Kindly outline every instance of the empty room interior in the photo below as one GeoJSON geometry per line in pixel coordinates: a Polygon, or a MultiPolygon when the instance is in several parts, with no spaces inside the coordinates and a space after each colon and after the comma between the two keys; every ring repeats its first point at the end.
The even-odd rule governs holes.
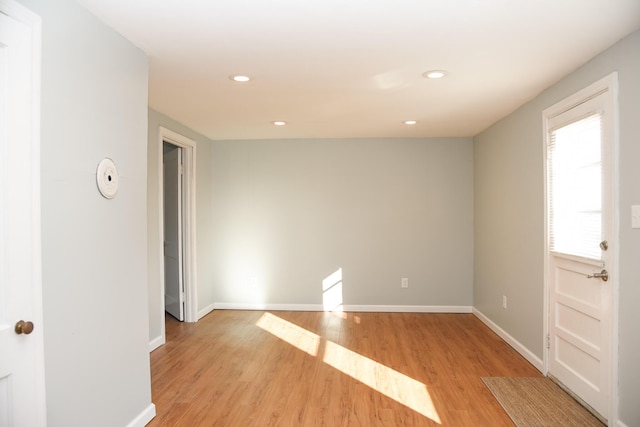
{"type": "MultiPolygon", "coordinates": [[[[178,425],[520,425],[490,389],[487,378],[553,378],[606,426],[640,427],[640,309],[640,168],[632,162],[640,160],[640,2],[633,0],[456,1],[290,1],[0,0],[0,15],[34,23],[38,150],[37,271],[41,281],[34,292],[34,333],[16,330],[20,340],[38,340],[37,377],[26,395],[36,396],[36,425],[115,427],[178,425]],[[564,188],[565,167],[576,171],[564,188]]],[[[0,421],[19,418],[27,406],[16,392],[16,409],[0,403],[0,421]]],[[[9,389],[0,364],[0,395],[9,403],[9,389]]],[[[2,91],[12,82],[0,75],[2,91]]],[[[1,184],[13,180],[3,172],[1,184]]]]}

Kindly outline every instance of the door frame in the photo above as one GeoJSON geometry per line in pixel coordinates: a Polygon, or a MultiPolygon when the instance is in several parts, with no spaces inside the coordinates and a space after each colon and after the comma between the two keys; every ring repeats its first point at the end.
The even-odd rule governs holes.
{"type": "Polygon", "coordinates": [[[551,324],[550,323],[551,309],[550,301],[551,295],[549,276],[550,272],[548,244],[548,227],[547,154],[548,118],[566,111],[605,91],[607,95],[607,107],[612,114],[612,141],[610,165],[612,178],[608,185],[610,195],[608,208],[612,214],[611,223],[607,232],[615,238],[615,244],[609,249],[613,251],[613,263],[606,266],[610,276],[609,284],[612,288],[612,296],[608,310],[611,314],[610,333],[611,339],[609,353],[610,363],[609,376],[609,407],[608,424],[613,426],[618,418],[618,373],[619,283],[619,196],[618,192],[619,184],[619,133],[618,110],[618,74],[614,72],[548,108],[543,111],[543,140],[544,214],[544,306],[543,327],[544,331],[543,340],[543,372],[545,376],[549,375],[551,353],[549,346],[551,324]]]}
{"type": "Polygon", "coordinates": [[[165,341],[164,300],[165,279],[164,274],[164,214],[163,209],[164,201],[163,145],[165,141],[182,149],[184,170],[183,177],[183,231],[182,235],[183,241],[183,263],[185,299],[185,322],[197,322],[198,318],[197,309],[196,243],[196,227],[195,214],[196,202],[195,198],[196,192],[196,142],[160,125],[159,129],[158,150],[159,216],[159,264],[161,286],[159,287],[161,306],[160,314],[161,335],[165,341]]]}
{"type": "Polygon", "coordinates": [[[41,63],[42,49],[41,45],[42,23],[41,17],[14,0],[0,0],[0,12],[12,19],[26,25],[31,33],[31,39],[30,52],[32,60],[32,67],[30,71],[31,90],[30,103],[31,108],[28,127],[30,134],[31,151],[30,168],[30,182],[21,182],[22,187],[27,186],[31,196],[31,221],[32,237],[30,244],[33,284],[32,318],[38,330],[32,334],[30,339],[35,342],[36,377],[35,394],[28,410],[34,412],[39,425],[46,425],[46,409],[45,364],[43,330],[42,263],[41,206],[41,164],[40,160],[41,144],[41,63]]]}

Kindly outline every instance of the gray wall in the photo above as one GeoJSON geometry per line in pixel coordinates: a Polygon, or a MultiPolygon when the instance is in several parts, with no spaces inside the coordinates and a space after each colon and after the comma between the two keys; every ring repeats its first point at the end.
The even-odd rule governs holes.
{"type": "Polygon", "coordinates": [[[619,73],[620,152],[619,197],[620,292],[619,325],[620,419],[629,426],[640,425],[640,408],[637,404],[637,397],[640,393],[640,336],[637,332],[640,316],[637,306],[640,302],[640,264],[636,261],[640,250],[640,230],[630,229],[630,205],[640,203],[640,169],[637,164],[640,154],[640,32],[636,32],[610,48],[474,139],[475,233],[474,306],[542,359],[543,353],[543,235],[544,219],[542,110],[552,105],[614,71],[619,73]],[[509,296],[509,310],[501,310],[501,295],[509,296]]]}
{"type": "Polygon", "coordinates": [[[196,210],[198,310],[205,312],[216,303],[250,306],[254,304],[322,304],[322,279],[343,267],[344,303],[351,305],[414,305],[471,306],[473,201],[472,190],[472,139],[271,140],[247,141],[212,141],[164,115],[150,109],[148,133],[148,204],[149,338],[152,342],[161,337],[164,315],[160,280],[159,201],[158,169],[159,161],[159,126],[165,127],[197,142],[196,210]],[[410,278],[410,289],[400,289],[400,277],[410,278]]]}
{"type": "Polygon", "coordinates": [[[144,54],[72,1],[64,0],[18,0],[42,17],[42,160],[42,250],[45,359],[48,426],[52,427],[97,426],[113,427],[127,425],[151,405],[148,345],[146,223],[146,141],[148,65],[144,54]],[[114,160],[120,171],[120,190],[116,197],[108,202],[97,191],[95,173],[98,162],[107,155],[114,160]]]}
{"type": "Polygon", "coordinates": [[[212,251],[213,239],[211,232],[211,161],[212,157],[211,152],[212,148],[210,140],[162,114],[149,108],[148,115],[148,149],[147,154],[148,172],[147,191],[148,271],[149,279],[148,290],[149,312],[149,340],[154,341],[161,337],[164,318],[164,312],[163,291],[161,285],[162,264],[161,253],[162,243],[159,239],[159,234],[161,207],[159,203],[159,164],[160,159],[159,130],[160,126],[173,131],[195,141],[197,161],[196,168],[196,240],[198,295],[198,311],[213,303],[213,289],[211,285],[211,264],[209,255],[212,251]]]}
{"type": "Polygon", "coordinates": [[[427,139],[267,140],[239,141],[214,141],[212,154],[213,228],[213,251],[207,255],[213,274],[212,286],[215,302],[231,304],[322,304],[322,280],[340,268],[343,272],[343,304],[348,305],[415,305],[468,306],[472,305],[473,153],[471,138],[427,139]],[[409,289],[400,289],[401,277],[409,277],[409,289]]]}

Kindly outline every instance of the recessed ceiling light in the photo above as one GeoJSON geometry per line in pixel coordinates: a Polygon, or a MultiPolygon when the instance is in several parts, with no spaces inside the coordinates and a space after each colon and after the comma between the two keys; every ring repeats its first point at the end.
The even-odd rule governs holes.
{"type": "Polygon", "coordinates": [[[423,74],[423,77],[431,79],[439,79],[445,77],[447,74],[447,72],[443,70],[430,70],[432,71],[428,71],[423,74]]]}
{"type": "Polygon", "coordinates": [[[417,121],[415,120],[407,120],[403,122],[406,125],[413,125],[417,124],[417,121]]]}
{"type": "Polygon", "coordinates": [[[282,126],[286,125],[286,122],[284,121],[276,121],[272,122],[274,124],[272,125],[278,126],[282,126]]]}
{"type": "Polygon", "coordinates": [[[244,75],[233,75],[229,77],[232,80],[236,82],[247,82],[251,80],[252,79],[248,76],[244,75]]]}

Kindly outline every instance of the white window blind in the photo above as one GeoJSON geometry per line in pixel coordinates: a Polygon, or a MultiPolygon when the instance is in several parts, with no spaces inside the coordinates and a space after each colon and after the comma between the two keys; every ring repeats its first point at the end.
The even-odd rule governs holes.
{"type": "Polygon", "coordinates": [[[602,161],[601,138],[601,114],[594,114],[551,131],[547,149],[548,160],[549,230],[549,242],[551,251],[598,260],[601,260],[602,254],[599,244],[602,238],[602,161]]]}

